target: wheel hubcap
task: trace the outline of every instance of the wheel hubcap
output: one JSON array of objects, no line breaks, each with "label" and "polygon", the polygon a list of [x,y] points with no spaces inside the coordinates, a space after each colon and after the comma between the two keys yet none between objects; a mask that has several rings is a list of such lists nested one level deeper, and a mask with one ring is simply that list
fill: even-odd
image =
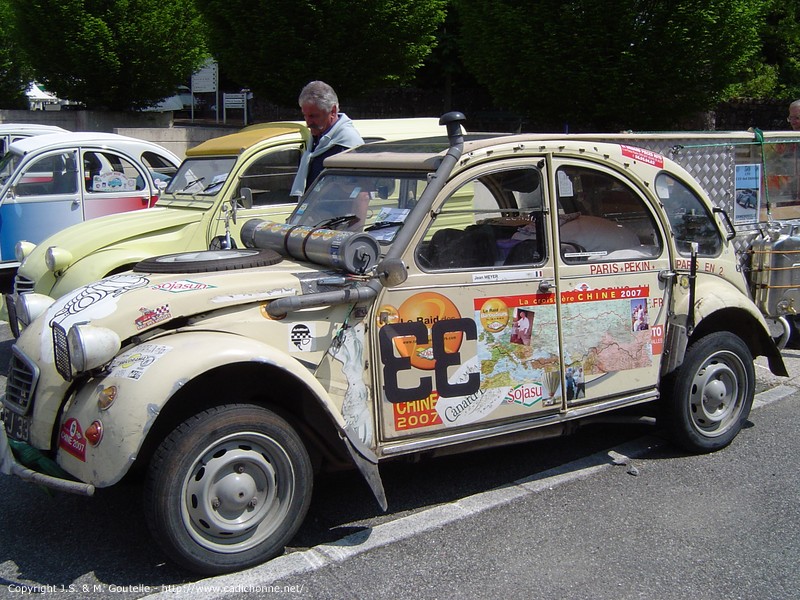
[{"label": "wheel hubcap", "polygon": [[184,482],[182,517],[189,533],[200,545],[218,552],[238,552],[256,545],[271,534],[283,521],[294,491],[294,473],[290,459],[282,447],[270,437],[256,433],[231,435],[211,445],[198,457]]},{"label": "wheel hubcap", "polygon": [[694,376],[690,401],[690,416],[695,427],[707,436],[719,436],[737,423],[743,404],[743,400],[747,391],[744,387],[746,380],[744,367],[736,355],[729,353],[721,353],[711,356]]}]

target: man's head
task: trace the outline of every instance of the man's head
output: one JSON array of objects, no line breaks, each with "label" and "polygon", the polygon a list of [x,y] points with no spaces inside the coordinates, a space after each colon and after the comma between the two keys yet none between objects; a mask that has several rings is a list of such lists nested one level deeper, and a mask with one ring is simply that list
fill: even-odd
[{"label": "man's head", "polygon": [[789,114],[787,120],[794,131],[795,130],[800,130],[800,100],[796,100],[789,105]]},{"label": "man's head", "polygon": [[317,137],[327,130],[338,119],[338,98],[332,87],[321,81],[312,81],[306,85],[300,93],[298,101],[307,125],[313,136]]}]

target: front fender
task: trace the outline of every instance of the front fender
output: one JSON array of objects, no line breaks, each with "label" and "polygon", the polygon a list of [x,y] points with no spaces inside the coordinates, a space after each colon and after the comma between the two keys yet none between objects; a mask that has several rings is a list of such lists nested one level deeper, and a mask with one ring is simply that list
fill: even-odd
[{"label": "front fender", "polygon": [[[769,328],[765,319],[754,303],[737,288],[729,282],[718,277],[698,275],[695,290],[695,325],[719,311],[725,309],[735,308],[746,312],[760,325],[764,333],[769,337]],[[680,283],[676,287],[674,307],[674,312],[679,315],[688,315],[689,295],[688,287]]]},{"label": "front fender", "polygon": [[[82,481],[101,487],[108,487],[118,482],[128,471],[135,461],[144,441],[162,409],[187,382],[214,368],[239,363],[261,362],[286,372],[303,383],[329,415],[342,436],[347,437],[345,422],[326,391],[308,370],[292,357],[270,346],[248,338],[227,333],[206,331],[178,333],[154,339],[129,349],[117,357],[106,376],[91,379],[79,389],[62,416],[57,461],[62,468]],[[102,427],[102,439],[93,447],[87,440],[86,432],[96,420]]]},{"label": "front fender", "polygon": [[[749,297],[745,296],[742,292],[729,282],[714,276],[698,277],[695,292],[695,330],[707,329],[706,325],[715,330],[725,329],[740,335],[749,346],[754,357],[762,354],[768,358],[771,371],[775,374],[785,376],[787,372],[780,351],[771,336],[769,327],[763,315]],[[679,283],[676,287],[674,306],[674,314],[684,317],[688,314],[689,298],[688,286]],[[673,358],[679,365],[682,360],[681,356]],[[731,320],[732,311],[736,311],[735,320]],[[679,319],[683,325],[686,319]]]}]

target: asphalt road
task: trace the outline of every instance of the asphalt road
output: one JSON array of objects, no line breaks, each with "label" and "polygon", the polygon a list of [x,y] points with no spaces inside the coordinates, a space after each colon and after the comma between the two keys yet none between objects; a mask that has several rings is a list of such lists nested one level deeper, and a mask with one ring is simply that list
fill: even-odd
[{"label": "asphalt road", "polygon": [[[786,352],[792,378],[773,378],[760,361],[757,367],[759,400],[749,425],[727,449],[707,456],[679,454],[650,428],[614,425],[591,426],[570,437],[421,462],[389,464],[382,471],[390,508],[381,514],[364,483],[353,473],[320,480],[308,517],[285,555],[253,569],[204,581],[173,566],[155,547],[143,522],[138,489],[131,486],[102,491],[90,499],[60,494],[53,496],[15,479],[0,476],[0,600],[38,592],[38,597],[125,598],[252,598],[266,595],[290,598],[437,598],[468,597],[611,599],[793,599],[800,596],[800,504],[797,500],[800,420],[800,352]],[[0,342],[0,363],[6,362],[10,341]]]}]

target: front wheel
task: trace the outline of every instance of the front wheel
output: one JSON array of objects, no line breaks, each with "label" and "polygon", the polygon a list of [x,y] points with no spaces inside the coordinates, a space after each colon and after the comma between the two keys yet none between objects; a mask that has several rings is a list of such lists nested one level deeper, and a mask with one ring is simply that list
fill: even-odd
[{"label": "front wheel", "polygon": [[264,562],[281,552],[300,526],[308,509],[313,485],[312,466],[304,445],[295,431],[285,420],[265,408],[249,405],[227,405],[204,410],[178,426],[160,445],[151,462],[145,487],[145,510],[154,538],[175,562],[193,571],[209,575],[235,571]]},{"label": "front wheel", "polygon": [[665,393],[664,406],[667,425],[675,442],[688,451],[701,453],[713,451],[727,446],[736,436],[743,426],[750,412],[754,396],[755,374],[752,355],[743,341],[737,336],[728,332],[717,332],[708,335],[690,345],[681,366],[666,379],[664,389]]}]

